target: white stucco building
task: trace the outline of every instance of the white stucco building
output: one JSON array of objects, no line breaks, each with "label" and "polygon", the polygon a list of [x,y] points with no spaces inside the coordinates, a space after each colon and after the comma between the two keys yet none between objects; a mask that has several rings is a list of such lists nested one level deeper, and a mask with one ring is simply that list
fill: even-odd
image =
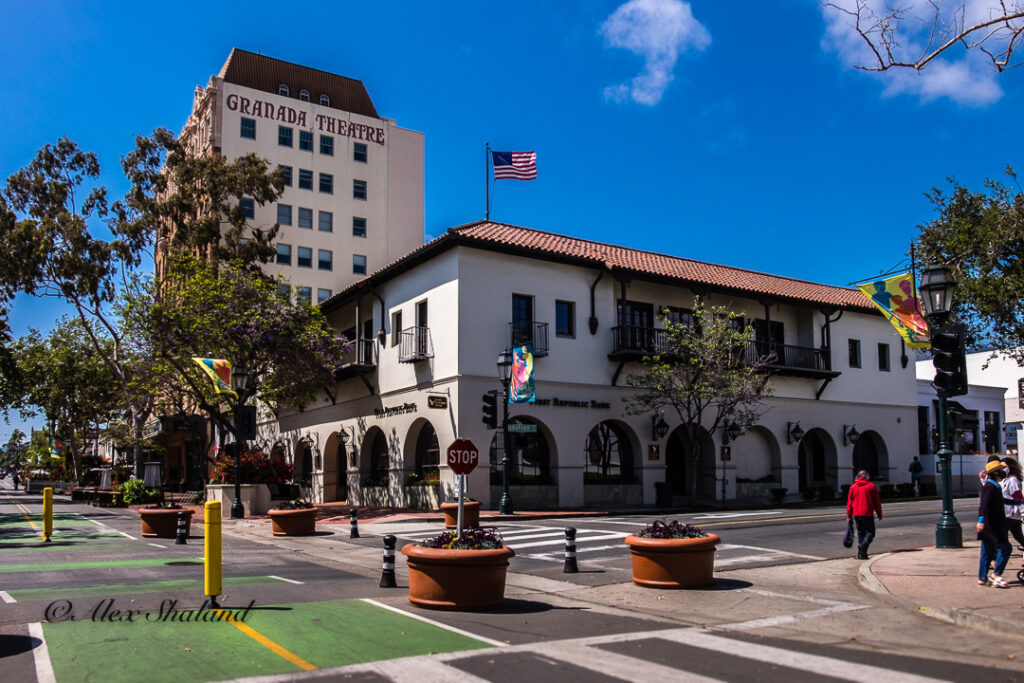
[{"label": "white stucco building", "polygon": [[664,414],[667,430],[653,429],[658,416],[627,414],[624,398],[635,392],[625,385],[641,357],[658,343],[664,308],[683,319],[698,293],[709,304],[740,312],[755,330],[757,351],[775,351],[770,380],[773,392],[758,423],[730,443],[731,459],[720,459],[723,433],[712,434],[698,473],[698,493],[706,500],[768,497],[768,488],[785,487],[792,498],[803,488],[851,483],[855,470],[867,468],[879,479],[899,482],[917,448],[917,398],[913,364],[888,322],[856,291],[615,246],[498,223],[480,222],[457,227],[334,295],[321,305],[331,322],[355,340],[355,348],[334,393],[263,428],[263,444],[293,456],[299,476],[310,473],[316,500],[428,507],[452,497],[454,477],[444,462],[445,448],[457,437],[472,439],[481,452],[481,465],[469,477],[469,494],[490,507],[498,506],[501,453],[482,420],[482,394],[499,388],[495,359],[505,347],[533,342],[537,403],[511,405],[511,418],[537,431],[513,435],[513,501],[516,509],[653,504],[671,494],[682,496],[687,465],[682,456],[684,432],[676,415]]}]

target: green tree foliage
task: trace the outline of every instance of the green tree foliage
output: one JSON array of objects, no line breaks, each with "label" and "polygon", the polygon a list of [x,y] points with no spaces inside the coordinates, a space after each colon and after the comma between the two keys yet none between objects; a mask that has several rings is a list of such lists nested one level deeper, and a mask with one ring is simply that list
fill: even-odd
[{"label": "green tree foliage", "polygon": [[173,280],[152,306],[150,321],[154,346],[176,376],[171,379],[204,410],[213,422],[231,432],[231,423],[214,393],[208,377],[189,359],[193,357],[226,358],[235,366],[244,366],[250,374],[249,386],[240,397],[244,402],[255,395],[275,413],[280,406],[300,406],[316,398],[318,394],[335,386],[335,373],[350,345],[343,337],[338,337],[319,310],[303,300],[294,301],[278,290],[278,282],[258,272],[250,272],[242,262],[214,264],[181,252],[170,264],[168,281]]},{"label": "green tree foliage", "polygon": [[765,366],[770,357],[757,354],[752,342],[753,330],[742,328],[743,316],[722,307],[707,306],[695,297],[692,324],[665,319],[665,333],[658,353],[643,359],[643,371],[627,376],[627,384],[640,392],[625,399],[629,414],[655,414],[662,410],[671,410],[677,415],[687,436],[687,493],[692,504],[696,496],[697,476],[701,466],[701,456],[713,433],[730,422],[744,429],[755,423],[761,415],[761,400],[770,393]]},{"label": "green tree foliage", "polygon": [[12,433],[7,443],[0,447],[0,467],[12,467],[20,470],[27,460],[29,443],[26,440],[26,435],[17,428]]},{"label": "green tree foliage", "polygon": [[[991,179],[986,181],[984,191],[974,192],[951,179],[952,193],[948,195],[936,187],[928,195],[939,216],[921,227],[916,245],[924,263],[947,265],[958,283],[954,303],[958,319],[968,324],[974,343],[995,346],[1024,366],[1024,195],[1018,186],[1014,189]],[[1006,173],[1016,186],[1016,176],[1009,167]]]}]

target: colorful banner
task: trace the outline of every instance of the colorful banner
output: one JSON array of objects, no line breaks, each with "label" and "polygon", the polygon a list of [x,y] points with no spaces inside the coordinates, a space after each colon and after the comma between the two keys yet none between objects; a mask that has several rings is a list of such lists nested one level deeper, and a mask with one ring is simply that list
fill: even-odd
[{"label": "colorful banner", "polygon": [[512,372],[509,397],[509,403],[535,403],[535,390],[533,374],[534,368],[534,357],[532,351],[532,344],[512,348]]},{"label": "colorful banner", "polygon": [[878,307],[910,348],[927,348],[930,344],[930,337],[927,324],[922,315],[919,301],[917,297],[911,273],[906,273],[864,285],[858,285],[858,289]]},{"label": "colorful banner", "polygon": [[63,444],[61,441],[54,439],[52,436],[48,438],[49,452],[52,457],[58,457],[62,456],[63,452]]},{"label": "colorful banner", "polygon": [[229,361],[221,359],[198,358],[194,357],[191,359],[202,368],[214,383],[215,391],[217,395],[224,394],[232,396],[237,399],[238,395],[231,387],[231,365]]}]

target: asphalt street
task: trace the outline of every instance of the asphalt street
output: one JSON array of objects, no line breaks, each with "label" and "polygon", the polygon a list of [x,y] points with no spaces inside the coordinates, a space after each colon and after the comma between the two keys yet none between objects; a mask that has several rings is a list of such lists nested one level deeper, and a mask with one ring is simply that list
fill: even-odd
[{"label": "asphalt street", "polygon": [[[430,612],[410,606],[403,562],[398,560],[398,588],[379,588],[382,536],[390,532],[408,541],[440,530],[437,522],[362,525],[360,539],[349,539],[347,525],[323,525],[317,536],[304,539],[272,539],[265,522],[225,525],[223,606],[245,616],[243,624],[203,621],[202,527],[197,524],[187,545],[141,538],[135,512],[93,508],[56,499],[53,542],[40,539],[40,497],[0,492],[0,663],[5,681],[276,680],[456,681],[753,680],[973,681],[986,674],[1012,681],[1021,641],[974,634],[897,610],[858,590],[855,575],[858,564],[840,544],[845,512],[838,508],[732,511],[684,517],[723,536],[714,588],[691,591],[649,590],[631,584],[622,538],[652,518],[648,514],[495,525],[516,552],[507,582],[505,607],[491,612]],[[878,552],[932,543],[939,504],[929,501],[887,505],[877,547]],[[563,574],[564,525],[578,528],[579,574]],[[958,504],[960,521],[969,520],[971,500]]]}]

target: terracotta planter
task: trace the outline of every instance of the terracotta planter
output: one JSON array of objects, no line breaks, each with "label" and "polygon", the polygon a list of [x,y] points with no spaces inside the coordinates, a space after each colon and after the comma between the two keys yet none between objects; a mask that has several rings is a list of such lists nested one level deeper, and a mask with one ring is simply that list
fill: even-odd
[{"label": "terracotta planter", "polygon": [[177,522],[179,512],[184,511],[186,516],[186,533],[190,534],[192,517],[195,511],[191,509],[179,509],[157,508],[149,509],[143,508],[138,510],[141,518],[141,536],[146,537],[153,537],[169,539],[177,538]]},{"label": "terracotta planter", "polygon": [[711,534],[703,538],[679,539],[665,539],[643,538],[631,534],[623,540],[630,548],[634,583],[642,586],[658,588],[684,588],[708,586],[712,584],[715,547],[720,541],[719,535]]},{"label": "terracotta planter", "polygon": [[272,531],[274,536],[309,536],[315,534],[317,508],[308,508],[306,509],[272,509],[268,511],[272,524]]},{"label": "terracotta planter", "polygon": [[[464,501],[463,520],[463,524],[464,528],[479,526],[480,501]],[[440,509],[444,515],[445,527],[449,529],[457,528],[458,502],[450,502],[440,504]]]},{"label": "terracotta planter", "polygon": [[507,547],[490,550],[455,550],[428,548],[409,543],[401,551],[407,558],[409,581],[409,601],[416,606],[433,609],[472,610],[493,609],[503,605],[506,574],[510,557],[514,556],[514,551]]}]

